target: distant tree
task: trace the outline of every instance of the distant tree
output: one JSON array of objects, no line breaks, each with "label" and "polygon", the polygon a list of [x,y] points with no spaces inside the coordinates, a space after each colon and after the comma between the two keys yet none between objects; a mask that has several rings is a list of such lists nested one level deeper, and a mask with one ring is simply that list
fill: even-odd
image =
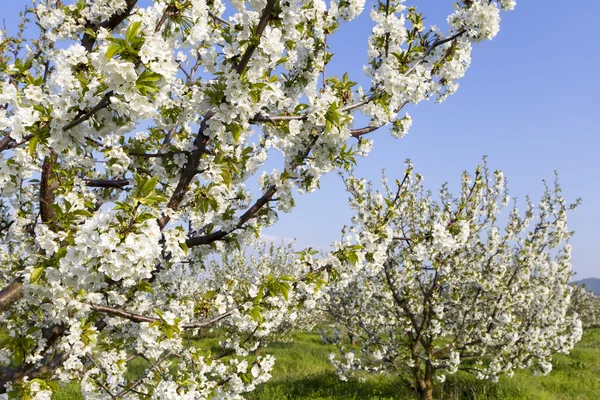
[{"label": "distant tree", "polygon": [[571,305],[571,311],[577,315],[582,321],[583,328],[593,328],[600,327],[600,297],[589,291],[585,287],[577,286],[574,288]]},{"label": "distant tree", "polygon": [[[485,162],[473,176],[463,173],[460,195],[454,197],[446,185],[442,186],[437,200],[423,185],[423,176],[414,173],[409,163],[403,181],[391,185],[383,178],[383,192],[375,191],[367,181],[351,177],[345,181],[351,197],[350,204],[356,211],[349,234],[355,236],[351,240],[364,255],[363,266],[347,272],[351,276],[346,285],[331,289],[326,309],[337,322],[337,328],[329,338],[340,350],[341,358],[332,354],[332,360],[342,377],[356,370],[379,372],[398,371],[410,375],[422,399],[432,399],[435,381],[443,382],[446,376],[460,370],[471,372],[478,378],[495,380],[502,374],[511,376],[515,369],[534,368],[537,373],[546,374],[552,369],[551,358],[555,352],[567,353],[581,337],[581,320],[568,310],[574,288],[568,283],[572,276],[567,212],[578,204],[567,205],[556,182],[552,189],[547,187],[541,200],[535,205],[527,198],[527,208],[521,214],[515,205],[505,217],[500,217],[509,202],[502,171],[490,173]],[[358,353],[344,345],[344,330],[357,338]]]},{"label": "distant tree", "polygon": [[[292,274],[279,273],[262,265],[242,267],[238,248],[253,247],[263,228],[277,221],[277,211],[290,212],[296,191],[311,192],[319,187],[321,176],[332,171],[351,169],[359,156],[368,154],[371,144],[366,135],[389,124],[395,137],[403,137],[411,123],[410,117],[398,114],[405,106],[429,99],[442,100],[457,89],[457,83],[471,63],[471,44],[493,38],[499,30],[500,12],[514,8],[514,0],[474,0],[456,2],[445,31],[424,25],[425,16],[398,0],[372,2],[373,29],[368,38],[367,85],[362,89],[346,75],[328,75],[326,65],[335,60],[327,41],[342,23],[362,14],[365,0],[301,0],[285,1],[157,0],[138,5],[136,0],[37,0],[26,10],[17,34],[0,33],[0,283],[0,318],[2,334],[0,392],[10,391],[12,397],[46,399],[55,389],[54,379],[79,382],[86,398],[236,399],[270,377],[272,357],[253,358],[248,354],[298,308],[310,305],[336,269],[354,261],[352,245],[318,261],[310,250],[299,256]],[[187,337],[200,329],[221,326],[227,337],[214,351],[189,347]],[[127,374],[128,362],[135,357],[145,360],[146,369],[140,377]],[[282,155],[281,169],[262,172],[269,154]],[[209,267],[212,260],[241,268],[225,275]],[[371,120],[366,127],[354,127],[354,115],[360,112]],[[261,192],[254,197],[245,184],[256,178]]]}]

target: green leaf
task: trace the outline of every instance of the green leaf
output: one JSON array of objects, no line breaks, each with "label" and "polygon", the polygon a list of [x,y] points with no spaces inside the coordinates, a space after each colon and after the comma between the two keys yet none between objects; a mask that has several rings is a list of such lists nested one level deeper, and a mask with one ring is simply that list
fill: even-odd
[{"label": "green leaf", "polygon": [[144,70],[139,76],[137,80],[137,82],[155,82],[161,79],[162,75],[156,72],[148,70]]},{"label": "green leaf", "polygon": [[294,108],[293,113],[294,114],[296,114],[303,110],[308,108],[309,106],[309,105],[304,103],[300,103]]},{"label": "green leaf", "polygon": [[60,388],[59,384],[57,382],[51,381],[44,381],[46,387],[53,391],[53,392],[57,392]]},{"label": "green leaf", "polygon": [[[135,218],[138,223],[142,223],[149,220],[156,218],[155,216],[148,212],[143,212]],[[145,199],[143,199],[139,202],[142,204],[146,205],[147,202],[143,201]]]},{"label": "green leaf", "polygon": [[36,331],[40,331],[38,330],[42,329],[36,326],[32,326],[34,327],[30,327],[26,332],[27,335],[29,335],[36,332]]},{"label": "green leaf", "polygon": [[140,196],[142,197],[146,197],[150,195],[157,185],[158,183],[158,178],[156,177],[152,177],[152,178],[146,181],[139,190],[140,190]]},{"label": "green leaf", "polygon": [[96,38],[97,36],[97,32],[90,28],[85,28],[84,31],[84,33],[93,38]]},{"label": "green leaf", "polygon": [[25,352],[23,348],[19,347],[20,348],[16,348],[11,358],[16,364],[20,364],[24,361],[25,357]]},{"label": "green leaf", "polygon": [[129,26],[126,33],[126,38],[125,36],[126,41],[130,43],[140,34],[142,29],[142,25],[141,21],[136,21]]},{"label": "green leaf", "polygon": [[32,158],[36,158],[35,157],[37,146],[39,142],[39,137],[35,136],[31,138],[28,144],[30,155]]},{"label": "green leaf", "polygon": [[138,285],[138,291],[140,291],[150,293],[154,293],[154,291],[150,283],[146,281],[141,281]]},{"label": "green leaf", "polygon": [[165,333],[168,339],[170,339],[172,338],[175,331],[172,325],[165,324]]},{"label": "green leaf", "polygon": [[239,137],[240,139],[242,129],[240,125],[236,124],[234,124],[230,126],[230,130],[235,142],[238,143],[239,143]]},{"label": "green leaf", "polygon": [[189,253],[189,249],[186,243],[185,242],[181,242],[183,243],[180,243],[180,246],[186,255]]},{"label": "green leaf", "polygon": [[262,321],[263,320],[261,310],[262,307],[258,306],[260,305],[255,305],[251,310],[250,308],[249,313],[253,320],[258,323],[260,324]]},{"label": "green leaf", "polygon": [[44,266],[35,267],[31,274],[30,279],[30,283],[35,283],[40,279],[44,272],[45,267]]},{"label": "green leaf", "polygon": [[142,199],[139,199],[140,203],[144,205],[151,206],[157,204],[158,204],[167,200],[166,197],[159,195],[153,194],[151,194]]},{"label": "green leaf", "polygon": [[116,206],[114,208],[114,210],[124,210],[122,211],[128,212],[132,210],[132,208],[131,204],[124,202],[119,201],[115,202]]},{"label": "green leaf", "polygon": [[222,168],[221,173],[221,175],[225,184],[229,187],[231,186],[232,179],[231,172],[228,168]]},{"label": "green leaf", "polygon": [[290,286],[288,283],[282,282],[277,286],[279,286],[279,290],[282,295],[285,299],[287,302],[289,293]]},{"label": "green leaf", "polygon": [[115,55],[121,52],[122,50],[122,46],[116,43],[112,43],[108,48],[106,52],[106,59],[109,60]]},{"label": "green leaf", "polygon": [[76,216],[88,217],[92,217],[93,215],[92,213],[86,210],[82,209],[78,210],[76,210],[71,213],[71,215]]},{"label": "green leaf", "polygon": [[145,70],[138,78],[136,82],[136,88],[141,94],[145,96],[151,93],[155,93],[159,91],[159,89],[156,82],[162,78],[162,75],[152,71]]},{"label": "green leaf", "polygon": [[201,198],[199,201],[199,208],[202,213],[205,214],[208,212],[209,208],[209,200],[206,198]]},{"label": "green leaf", "polygon": [[67,248],[65,247],[60,247],[56,253],[56,256],[55,256],[57,260],[58,260],[66,256],[67,252]]}]

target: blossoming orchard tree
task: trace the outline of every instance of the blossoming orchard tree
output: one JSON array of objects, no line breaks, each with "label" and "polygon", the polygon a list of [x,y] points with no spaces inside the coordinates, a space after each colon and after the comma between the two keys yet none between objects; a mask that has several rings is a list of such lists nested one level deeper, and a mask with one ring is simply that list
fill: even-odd
[{"label": "blossoming orchard tree", "polygon": [[582,322],[583,329],[600,327],[600,297],[580,286],[574,288],[571,304],[571,311],[579,316]]},{"label": "blossoming orchard tree", "polygon": [[[551,355],[556,352],[568,352],[581,337],[581,320],[568,309],[574,287],[568,284],[572,276],[567,211],[574,209],[578,203],[567,205],[556,182],[553,188],[547,187],[541,200],[535,205],[527,199],[525,212],[520,214],[515,204],[506,216],[500,217],[509,202],[502,171],[491,173],[484,162],[473,176],[463,173],[460,195],[454,197],[444,184],[437,199],[424,189],[422,175],[413,173],[410,163],[403,181],[390,186],[384,176],[382,193],[375,191],[365,181],[350,177],[346,182],[356,214],[351,229],[360,248],[379,248],[379,261],[368,253],[364,261],[369,266],[355,269],[348,284],[331,290],[331,301],[325,305],[339,325],[330,338],[341,351],[341,358],[330,355],[342,377],[355,370],[408,373],[423,399],[432,399],[434,378],[441,382],[459,369],[471,372],[478,378],[496,380],[500,374],[511,375],[515,369],[532,368],[543,375],[551,371]],[[342,340],[344,330],[357,339],[359,354],[347,348]],[[383,257],[380,243],[387,243]]]},{"label": "blossoming orchard tree", "polygon": [[[317,190],[321,176],[333,170],[351,168],[357,155],[367,155],[371,144],[366,135],[389,124],[395,137],[404,135],[412,120],[399,112],[406,106],[432,98],[442,100],[454,91],[470,63],[471,44],[493,38],[499,30],[500,11],[513,9],[514,0],[467,0],[456,3],[445,30],[425,27],[422,13],[398,0],[369,3],[374,26],[368,42],[367,86],[359,87],[346,76],[328,76],[326,66],[335,60],[326,41],[342,23],[362,14],[365,1],[273,0],[231,1],[159,0],[137,4],[136,0],[59,1],[39,0],[26,10],[18,33],[1,32],[0,41],[0,209],[1,309],[2,335],[0,391],[8,391],[13,397],[47,398],[55,388],[54,379],[78,381],[86,398],[237,398],[270,377],[272,357],[246,358],[262,339],[288,319],[299,305],[313,304],[321,286],[331,281],[332,271],[354,263],[362,250],[344,244],[320,261],[310,250],[301,254],[291,275],[230,260],[239,270],[226,276],[209,267],[210,260],[226,260],[234,249],[253,244],[263,227],[275,223],[278,211],[289,212],[294,206],[294,193]],[[217,353],[187,345],[188,335],[213,326],[225,326],[228,334]],[[282,167],[270,173],[261,172],[268,155],[275,151],[283,155]],[[129,360],[146,360],[146,372],[133,378],[125,373]],[[371,120],[366,127],[355,127],[354,116],[359,111]],[[244,184],[257,179],[261,192],[254,197]]]}]

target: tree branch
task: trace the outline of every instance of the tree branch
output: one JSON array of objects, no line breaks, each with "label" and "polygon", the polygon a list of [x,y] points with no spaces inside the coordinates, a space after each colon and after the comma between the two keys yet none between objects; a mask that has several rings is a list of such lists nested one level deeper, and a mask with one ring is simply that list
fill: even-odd
[{"label": "tree branch", "polygon": [[[209,137],[203,134],[207,128],[207,123],[215,114],[212,110],[206,113],[202,122],[193,145],[197,148],[191,152],[177,185],[167,205],[167,207],[173,210],[177,210],[186,193],[193,178],[197,174],[200,159],[206,152],[209,141]],[[276,0],[269,0],[262,13],[261,18],[255,32],[258,37],[261,36],[270,19]],[[249,45],[236,68],[236,72],[240,74],[244,71],[252,55],[256,48],[256,45]],[[162,231],[170,219],[169,215],[163,215],[159,220],[159,225]]]},{"label": "tree branch", "polygon": [[191,152],[182,150],[183,151],[174,151],[162,153],[141,153],[133,152],[127,154],[137,157],[146,158],[160,158],[171,157],[175,155],[182,154],[188,154]]},{"label": "tree branch", "polygon": [[51,207],[55,201],[55,191],[58,187],[58,183],[52,181],[53,170],[57,159],[57,154],[51,150],[51,154],[45,158],[42,167],[39,197],[40,216],[43,223],[47,223],[55,217],[55,214]]},{"label": "tree branch", "polygon": [[[404,74],[406,76],[412,73],[425,59],[433,50],[439,46],[454,40],[462,35],[466,32],[464,29],[459,31],[455,34],[447,38],[438,40],[433,43],[426,49],[424,53]],[[295,120],[303,120],[307,118],[307,114],[297,115],[276,115],[258,114],[249,122],[253,123],[260,122],[273,122]],[[369,103],[377,97],[377,93],[372,93],[372,94],[361,100],[351,104],[339,108],[339,111],[344,112],[352,111]]]},{"label": "tree branch", "polygon": [[88,187],[109,188],[114,188],[123,189],[130,184],[129,179],[101,180],[83,179]]},{"label": "tree branch", "polygon": [[[262,12],[261,18],[255,30],[254,35],[258,38],[260,38],[268,24],[275,6],[276,0],[268,0],[266,5]],[[252,44],[246,48],[246,50],[242,56],[239,63],[236,68],[236,73],[241,74],[243,72],[250,60],[254,51],[255,51],[258,45]]]},{"label": "tree branch", "polygon": [[[117,308],[92,304],[91,303],[91,308],[95,311],[127,319],[133,322],[142,323],[144,322],[151,323],[161,320],[158,318],[152,317],[148,317],[122,310]],[[181,326],[184,329],[196,329],[208,327],[225,318],[232,314],[237,308],[235,308],[209,319],[188,323]]]},{"label": "tree branch", "polygon": [[22,277],[14,280],[6,286],[0,291],[0,313],[6,310],[19,299],[21,298],[22,294],[22,288],[23,284],[22,281]]},{"label": "tree branch", "polygon": [[[271,185],[259,199],[241,216],[237,225],[232,230],[219,230],[208,235],[191,237],[186,240],[186,246],[191,247],[207,244],[220,240],[231,233],[241,228],[246,222],[255,217],[262,208],[272,200],[273,196],[277,193],[277,189],[275,185]],[[319,136],[314,136],[310,143],[304,151],[299,153],[297,158],[290,164],[290,170],[293,171],[297,168],[299,164],[305,160],[318,140]]]},{"label": "tree branch", "polygon": [[208,15],[216,21],[221,23],[227,26],[231,26],[232,24],[228,21],[223,19],[212,12],[210,12],[209,10]]},{"label": "tree branch", "polygon": [[1,152],[8,149],[12,149],[17,147],[23,144],[28,142],[34,136],[33,134],[29,134],[23,137],[22,141],[17,142],[10,137],[9,133],[8,135],[4,137],[0,143],[0,152]]},{"label": "tree branch", "polygon": [[[129,387],[124,389],[116,395],[116,398],[120,398],[130,391],[131,391],[141,384],[150,372],[152,368],[149,368],[148,370]],[[158,359],[155,365],[158,365],[168,358],[174,355],[174,353],[170,352],[167,353],[167,354],[162,357]],[[155,364],[150,363],[153,365]]]},{"label": "tree branch", "polygon": [[365,135],[379,129],[385,125],[375,126],[370,125],[372,126],[367,126],[362,128],[352,129],[350,131],[351,135],[357,139],[364,135]]},{"label": "tree branch", "polygon": [[159,320],[158,318],[148,317],[132,313],[116,308],[98,305],[92,304],[91,305],[92,310],[124,318],[134,322],[140,323],[145,322],[152,323]]},{"label": "tree branch", "polygon": [[[126,0],[126,9],[121,13],[112,15],[109,19],[99,24],[92,24],[90,23],[86,24],[86,28],[90,29],[94,32],[96,32],[102,27],[111,30],[115,28],[122,22],[130,15],[133,8],[137,2],[137,0]],[[91,52],[96,40],[93,36],[85,32],[81,42],[83,47],[89,52]]]},{"label": "tree branch", "polygon": [[71,129],[79,125],[92,117],[96,113],[110,104],[110,98],[113,94],[113,92],[109,90],[103,97],[93,108],[88,111],[84,113],[80,113],[80,115],[76,117],[73,121],[66,125],[62,129],[64,133]]},{"label": "tree branch", "polygon": [[[202,155],[206,153],[209,137],[204,135],[204,133],[208,126],[207,123],[210,118],[215,114],[210,110],[205,116],[201,124],[194,143],[195,149],[189,154],[188,159],[177,185],[167,205],[167,207],[173,210],[177,210],[185,194],[186,193],[193,178],[197,173],[200,160]],[[163,215],[159,220],[159,226],[161,230],[166,226],[170,219],[169,215]]]}]

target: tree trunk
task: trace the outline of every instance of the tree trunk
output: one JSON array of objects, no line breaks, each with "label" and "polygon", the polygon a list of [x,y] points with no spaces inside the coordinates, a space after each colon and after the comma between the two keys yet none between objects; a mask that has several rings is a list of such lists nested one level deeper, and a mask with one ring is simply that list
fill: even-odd
[{"label": "tree trunk", "polygon": [[425,379],[419,387],[419,391],[421,400],[432,400],[433,398],[433,388],[432,381],[429,379]]},{"label": "tree trunk", "polygon": [[350,332],[348,332],[348,334],[351,344],[351,346],[355,346],[356,344],[356,340],[354,335]]},{"label": "tree trunk", "polygon": [[431,362],[427,361],[425,367],[424,375],[421,366],[416,362],[413,368],[413,372],[416,382],[416,388],[420,396],[420,400],[433,400],[433,379],[435,371]]}]

